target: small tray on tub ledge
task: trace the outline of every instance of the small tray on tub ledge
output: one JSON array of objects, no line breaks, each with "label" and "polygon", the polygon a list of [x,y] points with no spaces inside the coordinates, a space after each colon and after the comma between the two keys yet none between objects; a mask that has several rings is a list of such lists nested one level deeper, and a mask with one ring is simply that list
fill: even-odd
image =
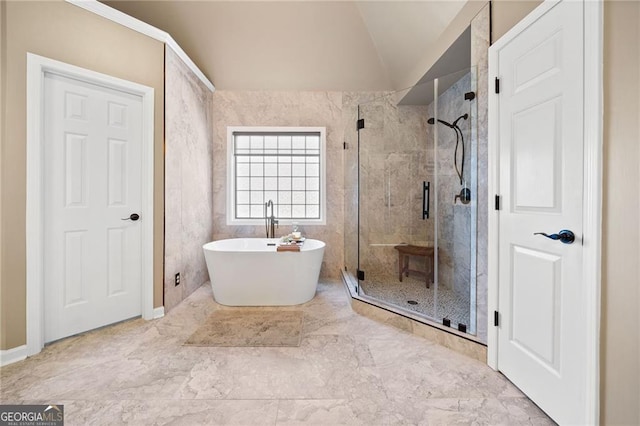
[{"label": "small tray on tub ledge", "polygon": [[280,244],[303,244],[306,239],[305,237],[301,237],[297,239],[290,237],[282,237],[280,241]]}]

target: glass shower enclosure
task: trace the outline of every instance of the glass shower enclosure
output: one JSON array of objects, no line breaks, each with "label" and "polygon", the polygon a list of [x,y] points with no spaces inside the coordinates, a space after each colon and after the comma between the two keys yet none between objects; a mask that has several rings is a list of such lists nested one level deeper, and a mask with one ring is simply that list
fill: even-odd
[{"label": "glass shower enclosure", "polygon": [[423,318],[471,334],[476,333],[476,243],[478,174],[477,169],[477,117],[475,69],[466,69],[399,92],[383,93],[373,99],[358,104],[357,132],[357,152],[351,151],[355,164],[347,160],[346,179],[355,178],[358,186],[346,185],[345,214],[355,220],[345,224],[357,233],[357,241],[345,241],[346,267],[359,296],[413,317]]}]

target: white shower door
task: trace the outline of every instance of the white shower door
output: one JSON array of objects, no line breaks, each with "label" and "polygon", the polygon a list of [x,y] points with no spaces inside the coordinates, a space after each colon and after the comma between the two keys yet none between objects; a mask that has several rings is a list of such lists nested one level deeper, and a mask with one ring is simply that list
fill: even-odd
[{"label": "white shower door", "polygon": [[142,134],[142,97],[50,73],[46,73],[44,79],[44,175],[44,341],[48,342],[136,316],[141,315],[141,279],[142,273],[141,206]]}]

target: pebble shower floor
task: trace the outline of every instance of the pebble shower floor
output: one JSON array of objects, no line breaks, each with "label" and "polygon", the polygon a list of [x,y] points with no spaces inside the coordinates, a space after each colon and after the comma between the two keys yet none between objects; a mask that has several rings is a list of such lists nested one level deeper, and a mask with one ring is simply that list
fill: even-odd
[{"label": "pebble shower floor", "polygon": [[[451,320],[451,326],[457,328],[459,323],[469,326],[470,316],[469,297],[458,293],[446,287],[439,287],[437,295],[437,312],[434,308],[435,289],[433,283],[426,289],[424,278],[417,278],[412,276],[404,277],[402,282],[398,281],[398,277],[395,273],[391,275],[369,275],[365,281],[360,282],[365,295],[405,309],[417,312],[439,322],[444,318]],[[407,303],[414,300],[417,304]]]}]

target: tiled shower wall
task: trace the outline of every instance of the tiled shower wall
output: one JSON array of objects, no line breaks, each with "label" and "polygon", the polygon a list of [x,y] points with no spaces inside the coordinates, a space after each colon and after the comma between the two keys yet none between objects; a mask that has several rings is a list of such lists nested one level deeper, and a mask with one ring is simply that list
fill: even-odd
[{"label": "tiled shower wall", "polygon": [[[360,269],[370,276],[379,277],[397,273],[397,252],[393,246],[403,243],[424,246],[433,246],[437,202],[439,270],[439,286],[451,288],[468,299],[470,291],[470,274],[476,237],[471,219],[476,207],[477,195],[475,188],[476,172],[471,161],[475,145],[471,132],[475,120],[475,104],[464,99],[464,94],[475,89],[470,72],[458,75],[459,80],[438,96],[438,119],[451,122],[466,112],[468,119],[457,122],[464,135],[465,155],[463,178],[472,189],[473,203],[464,205],[459,201],[454,204],[454,196],[460,193],[461,186],[454,165],[456,132],[438,123],[438,172],[437,192],[434,174],[434,153],[435,127],[427,124],[427,119],[434,116],[432,103],[428,106],[396,104],[399,97],[393,93],[386,93],[371,101],[360,95],[359,115],[366,125],[360,132]],[[422,181],[431,182],[430,218],[422,220]],[[458,147],[458,167],[462,168],[462,139]],[[354,192],[344,206],[358,205],[352,198],[358,194]],[[345,182],[347,193],[353,192],[353,185]],[[355,166],[357,158],[356,154],[346,167]],[[357,169],[346,173],[357,179]],[[356,133],[353,145],[355,150],[358,142]],[[424,269],[424,265],[413,265],[419,269]],[[349,214],[358,215],[354,208]],[[411,264],[418,263],[418,259],[413,259]]]},{"label": "tiled shower wall", "polygon": [[[350,274],[355,277],[358,264],[358,161],[357,145],[358,146],[357,132],[354,126],[350,132],[345,126],[345,141],[347,148],[344,152],[344,197],[343,201],[344,215],[344,268]],[[345,107],[344,118],[345,123],[355,123],[358,118],[358,103],[370,101],[374,98],[383,95],[383,92],[377,95],[373,93],[368,97],[359,96],[354,93],[344,95],[344,103]]]},{"label": "tiled shower wall", "polygon": [[[464,93],[475,90],[475,83],[472,90],[472,74],[468,71],[458,81],[438,96],[438,119],[451,123],[464,114],[469,114],[467,119],[461,119],[458,123],[464,137],[465,152],[463,177],[471,191],[472,202],[466,205],[455,199],[455,195],[459,194],[462,187],[454,165],[454,159],[457,154],[458,169],[462,171],[462,139],[458,139],[458,149],[456,154],[456,131],[438,123],[437,203],[438,227],[438,281],[440,286],[451,288],[468,299],[470,291],[471,249],[476,250],[476,235],[472,235],[471,222],[477,200],[477,191],[474,185],[477,169],[473,171],[472,164],[473,153],[476,143],[472,138],[475,109],[472,101],[464,100]],[[428,131],[429,140],[434,140],[434,126],[430,126]],[[429,116],[433,116],[434,102],[429,107]]]},{"label": "tiled shower wall", "polygon": [[422,220],[422,181],[433,181],[433,138],[429,138],[427,132],[427,107],[418,105],[397,105],[398,98],[392,93],[370,102],[360,103],[360,118],[364,119],[365,125],[360,134],[360,267],[367,275],[378,277],[397,273],[398,253],[393,246],[403,243],[433,246],[433,218]]},{"label": "tiled shower wall", "polygon": [[[164,302],[165,311],[170,310],[209,279],[201,246],[212,239],[213,231],[213,174],[211,108],[212,93],[208,89],[168,46],[165,55],[165,235]],[[181,284],[175,287],[174,278],[176,273],[181,273]]]}]

